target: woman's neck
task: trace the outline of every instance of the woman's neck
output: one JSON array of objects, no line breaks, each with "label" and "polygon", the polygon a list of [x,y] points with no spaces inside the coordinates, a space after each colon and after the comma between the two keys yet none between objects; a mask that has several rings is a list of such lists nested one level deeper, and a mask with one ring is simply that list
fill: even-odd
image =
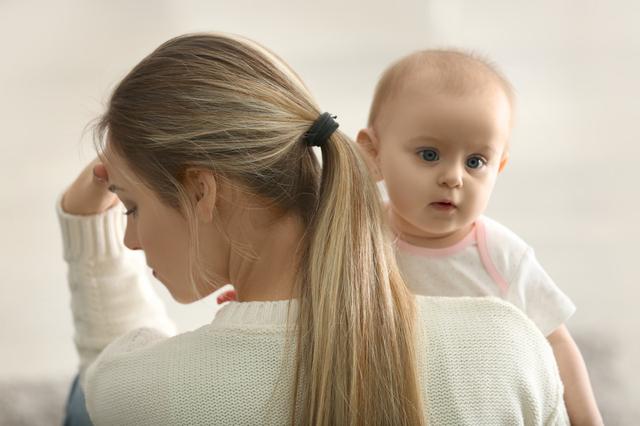
[{"label": "woman's neck", "polygon": [[249,238],[248,243],[256,257],[251,259],[234,252],[230,258],[230,280],[235,287],[239,302],[285,300],[297,297],[296,286],[299,276],[300,246],[304,232],[304,228],[298,218],[289,216],[270,223],[254,226]]}]

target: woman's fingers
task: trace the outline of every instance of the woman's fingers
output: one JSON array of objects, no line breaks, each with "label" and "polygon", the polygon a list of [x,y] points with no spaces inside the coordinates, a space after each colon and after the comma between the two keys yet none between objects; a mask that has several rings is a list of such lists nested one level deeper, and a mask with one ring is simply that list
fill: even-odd
[{"label": "woman's fingers", "polygon": [[103,183],[108,183],[108,173],[106,168],[103,163],[98,163],[93,166],[93,173],[94,177],[98,182]]},{"label": "woman's fingers", "polygon": [[80,173],[76,179],[64,194],[62,202],[62,209],[68,213],[76,215],[90,215],[104,212],[118,203],[118,197],[108,190],[108,174],[104,165],[96,158]]},{"label": "woman's fingers", "polygon": [[237,294],[235,290],[230,290],[226,291],[217,297],[217,303],[220,304],[231,301],[236,301],[237,299]]}]

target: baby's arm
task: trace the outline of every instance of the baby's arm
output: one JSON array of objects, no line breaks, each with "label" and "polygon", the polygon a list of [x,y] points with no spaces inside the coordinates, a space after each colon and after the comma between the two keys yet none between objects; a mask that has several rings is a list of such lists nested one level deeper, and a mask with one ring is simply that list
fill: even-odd
[{"label": "baby's arm", "polygon": [[559,372],[565,388],[564,399],[570,419],[572,425],[603,425],[603,421],[597,406],[584,360],[579,349],[570,334],[565,325],[561,325],[547,337],[552,348],[559,368]]}]

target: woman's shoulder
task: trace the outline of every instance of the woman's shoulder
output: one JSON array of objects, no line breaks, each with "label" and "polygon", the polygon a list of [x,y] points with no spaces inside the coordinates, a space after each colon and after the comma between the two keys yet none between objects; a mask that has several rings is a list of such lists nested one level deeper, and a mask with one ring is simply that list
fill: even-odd
[{"label": "woman's shoulder", "polygon": [[[130,332],[113,342],[87,371],[83,381],[89,413],[96,423],[113,424],[128,424],[141,413],[153,413],[135,424],[210,424],[212,419],[217,419],[220,424],[260,424],[278,381],[294,370],[290,361],[295,346],[286,344],[285,328],[274,325],[253,325],[245,326],[228,321],[224,324],[215,320],[210,323],[194,330],[171,336],[150,328],[143,328]],[[166,406],[181,406],[185,409],[177,414],[166,411]],[[276,405],[276,414],[287,411],[285,402]],[[174,420],[173,416],[196,416],[195,418]],[[278,401],[287,401],[284,396]]]},{"label": "woman's shoulder", "polygon": [[[563,389],[551,347],[535,325],[517,308],[501,299],[490,297],[461,297],[453,298],[417,296],[420,342],[417,357],[426,387],[430,412],[437,418],[456,415],[455,424],[473,424],[479,417],[486,416],[489,423],[504,424],[520,424],[527,418],[530,424],[567,424],[563,398]],[[459,408],[452,411],[452,405]],[[436,386],[443,383],[447,386]]]},{"label": "woman's shoulder", "polygon": [[457,297],[453,298],[435,297],[417,297],[419,312],[418,317],[421,323],[420,334],[425,344],[427,358],[441,358],[443,365],[454,360],[448,354],[465,352],[464,356],[460,355],[454,359],[466,358],[464,369],[470,365],[490,362],[495,371],[508,371],[519,375],[523,367],[542,372],[550,383],[556,379],[557,369],[553,352],[546,339],[532,321],[513,305],[501,299],[493,297]]},{"label": "woman's shoulder", "polygon": [[485,297],[451,297],[429,296],[416,295],[416,301],[420,311],[427,318],[451,317],[452,321],[456,319],[461,320],[469,316],[477,317],[478,315],[490,318],[508,317],[519,322],[530,322],[523,313],[510,303],[505,301],[501,298],[489,296]]},{"label": "woman's shoulder", "polygon": [[496,297],[442,297],[416,296],[417,303],[422,324],[430,335],[447,335],[450,338],[463,338],[470,335],[485,335],[497,341],[503,340],[518,335],[523,337],[544,347],[547,341],[532,321],[520,310],[510,303]]}]

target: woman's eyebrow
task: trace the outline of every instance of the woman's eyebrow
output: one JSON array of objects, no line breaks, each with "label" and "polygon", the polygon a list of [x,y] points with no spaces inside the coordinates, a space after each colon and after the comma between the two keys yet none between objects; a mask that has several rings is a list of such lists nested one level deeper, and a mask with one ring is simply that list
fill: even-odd
[{"label": "woman's eyebrow", "polygon": [[127,191],[123,188],[117,186],[113,184],[108,187],[108,190],[114,193],[118,192],[122,192],[122,191],[126,192]]}]

